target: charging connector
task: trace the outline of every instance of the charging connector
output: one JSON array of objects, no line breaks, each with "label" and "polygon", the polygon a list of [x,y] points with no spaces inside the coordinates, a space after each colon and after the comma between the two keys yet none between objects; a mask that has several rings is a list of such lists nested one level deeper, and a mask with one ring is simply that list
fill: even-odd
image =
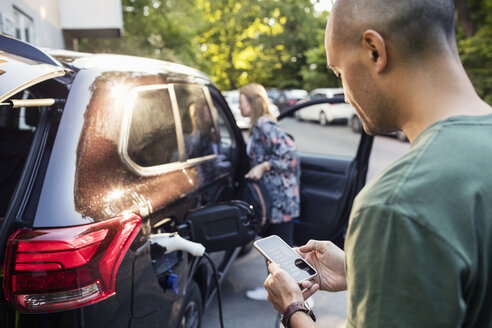
[{"label": "charging connector", "polygon": [[177,233],[161,233],[159,234],[154,234],[150,236],[151,243],[155,243],[162,247],[166,248],[165,254],[176,251],[185,251],[195,256],[204,256],[205,248],[202,244],[190,241],[183,238]]},{"label": "charging connector", "polygon": [[205,248],[202,244],[190,241],[183,238],[177,233],[161,233],[157,234],[150,235],[151,244],[156,244],[161,247],[165,248],[165,254],[170,253],[176,251],[185,251],[195,256],[204,256],[209,262],[213,270],[216,283],[218,301],[219,309],[219,316],[220,324],[221,328],[224,328],[223,320],[222,305],[219,280],[217,270],[213,261],[209,255],[205,252]]}]

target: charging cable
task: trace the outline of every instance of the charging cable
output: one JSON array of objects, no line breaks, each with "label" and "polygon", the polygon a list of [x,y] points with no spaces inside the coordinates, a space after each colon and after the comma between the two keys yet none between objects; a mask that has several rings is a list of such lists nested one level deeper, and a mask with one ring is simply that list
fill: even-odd
[{"label": "charging cable", "polygon": [[216,282],[217,293],[218,303],[219,314],[220,326],[222,328],[224,328],[223,317],[221,296],[219,279],[218,275],[217,270],[209,254],[205,253],[204,252],[204,257],[208,260],[212,267],[214,273],[214,277]]},{"label": "charging cable", "polygon": [[162,247],[166,248],[165,254],[176,251],[185,251],[195,256],[204,256],[209,262],[213,270],[216,284],[217,292],[218,303],[219,313],[220,327],[224,328],[223,319],[222,304],[219,279],[216,267],[212,259],[209,254],[205,253],[205,248],[202,244],[190,241],[183,238],[177,233],[161,233],[157,234],[150,235],[151,243],[155,243]]}]

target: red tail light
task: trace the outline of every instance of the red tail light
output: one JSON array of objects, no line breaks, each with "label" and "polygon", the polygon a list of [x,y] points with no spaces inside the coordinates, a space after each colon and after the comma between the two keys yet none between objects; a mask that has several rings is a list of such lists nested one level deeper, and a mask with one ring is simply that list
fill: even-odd
[{"label": "red tail light", "polygon": [[289,99],[288,102],[289,105],[293,105],[299,101],[296,99]]},{"label": "red tail light", "polygon": [[30,230],[32,229],[18,229],[8,240],[5,262],[4,281],[4,292],[7,300],[20,310],[24,312],[45,312],[65,310],[86,305],[100,301],[114,294],[116,274],[119,266],[126,252],[140,229],[141,218],[134,214],[88,225],[65,228]]}]

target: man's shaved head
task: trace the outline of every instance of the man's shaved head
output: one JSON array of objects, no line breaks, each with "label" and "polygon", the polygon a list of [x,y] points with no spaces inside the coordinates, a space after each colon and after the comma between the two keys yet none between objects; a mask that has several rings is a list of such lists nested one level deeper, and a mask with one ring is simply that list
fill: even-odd
[{"label": "man's shaved head", "polygon": [[403,58],[423,57],[443,54],[443,52],[456,54],[454,18],[454,6],[452,0],[337,0],[333,9],[333,29],[332,34],[334,43],[356,46],[360,44],[363,32],[370,29],[377,31],[398,51]]}]

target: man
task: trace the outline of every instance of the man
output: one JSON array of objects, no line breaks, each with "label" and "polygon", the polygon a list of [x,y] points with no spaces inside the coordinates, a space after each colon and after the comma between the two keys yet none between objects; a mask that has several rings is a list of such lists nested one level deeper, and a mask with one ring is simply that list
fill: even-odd
[{"label": "man", "polygon": [[452,0],[337,0],[329,18],[325,39],[328,66],[342,79],[346,100],[355,108],[363,123],[365,131],[372,134],[403,130],[412,144],[410,151],[386,169],[362,190],[354,202],[346,237],[345,253],[330,242],[312,241],[299,249],[299,253],[317,268],[318,276],[314,281],[303,283],[304,295],[291,277],[276,264],[269,264],[270,275],[265,282],[269,299],[277,310],[288,317],[285,323],[291,327],[315,327],[312,319],[293,302],[301,302],[318,290],[338,291],[348,289],[347,327],[492,327],[492,109],[478,97],[459,60],[454,31],[454,9]]}]

